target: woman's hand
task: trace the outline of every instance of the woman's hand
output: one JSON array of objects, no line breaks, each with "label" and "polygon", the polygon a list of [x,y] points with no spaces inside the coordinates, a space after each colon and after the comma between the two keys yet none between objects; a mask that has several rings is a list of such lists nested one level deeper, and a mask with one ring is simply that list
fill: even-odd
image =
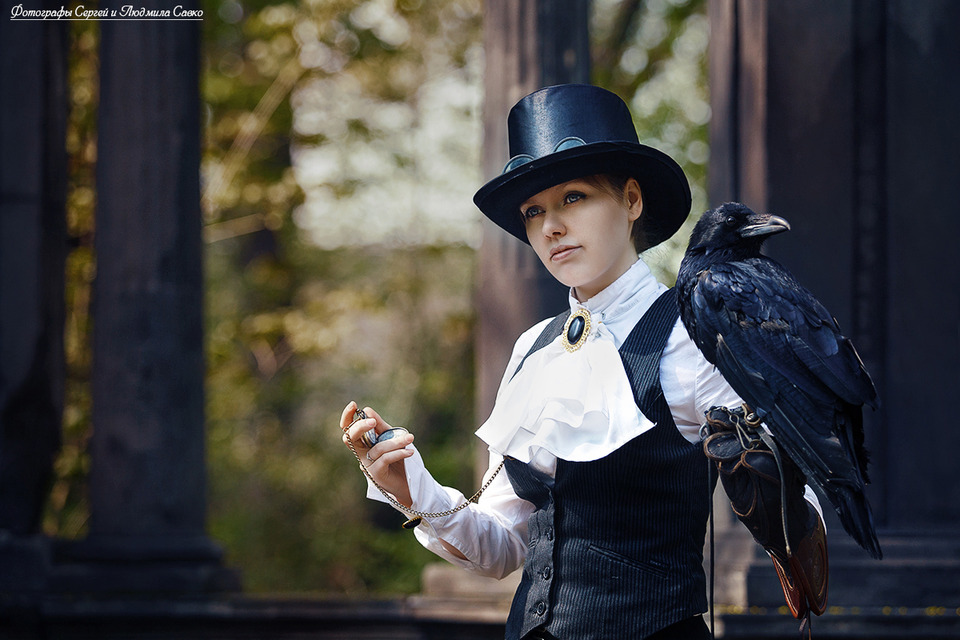
[{"label": "woman's hand", "polygon": [[398,500],[402,504],[410,508],[412,504],[403,461],[413,455],[414,450],[404,448],[413,442],[414,436],[408,432],[376,444],[373,448],[369,448],[361,441],[361,436],[372,429],[378,435],[392,428],[370,407],[362,409],[367,418],[353,422],[359,405],[351,401],[345,408],[340,418],[340,427],[344,431],[343,440],[345,444],[352,443],[371,477]]}]

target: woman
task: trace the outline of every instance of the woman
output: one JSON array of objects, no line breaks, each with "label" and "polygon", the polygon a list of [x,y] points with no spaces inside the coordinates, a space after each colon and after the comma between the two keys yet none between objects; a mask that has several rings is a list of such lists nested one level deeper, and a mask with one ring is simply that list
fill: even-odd
[{"label": "woman", "polygon": [[[507,638],[709,638],[701,613],[707,609],[702,552],[712,486],[698,437],[705,411],[715,405],[740,406],[738,398],[712,366],[704,360],[679,323],[672,291],[656,281],[637,253],[668,239],[681,225],[690,209],[690,188],[680,167],[663,153],[639,143],[627,106],[612,93],[585,84],[548,87],[521,99],[508,116],[511,157],[502,174],[479,189],[474,200],[483,213],[508,232],[530,245],[552,275],[570,289],[570,315],[537,323],[517,340],[491,415],[476,434],[490,447],[489,485],[478,502],[447,516],[423,519],[414,532],[423,545],[448,561],[486,576],[504,577],[523,565],[524,573],[507,622]],[[407,433],[367,448],[360,439],[367,430],[382,433],[391,427],[372,409],[365,409],[366,419],[353,420],[357,405],[350,402],[340,419],[345,441],[368,460],[368,473],[404,506],[431,513],[448,511],[464,502],[463,494],[434,482]],[[372,485],[367,496],[383,499]]]}]

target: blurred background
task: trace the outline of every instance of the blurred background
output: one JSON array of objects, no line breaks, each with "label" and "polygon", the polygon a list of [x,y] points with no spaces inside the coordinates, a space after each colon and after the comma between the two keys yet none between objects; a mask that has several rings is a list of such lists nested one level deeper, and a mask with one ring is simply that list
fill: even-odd
[{"label": "blurred background", "polygon": [[[435,477],[470,494],[475,488],[475,296],[482,217],[470,198],[484,180],[480,166],[483,78],[482,3],[478,0],[354,0],[290,3],[227,0],[202,2],[203,193],[208,511],[209,534],[224,546],[227,564],[242,568],[244,586],[250,592],[413,593],[420,588],[421,569],[435,558],[399,528],[401,514],[364,498],[365,483],[350,452],[340,444],[339,413],[350,399],[374,407],[392,423],[411,427]],[[589,29],[595,62],[594,81],[619,93],[631,104],[641,140],[666,151],[682,164],[692,183],[695,212],[704,209],[709,107],[706,78],[708,27],[705,0],[595,1],[591,8]],[[90,292],[97,266],[93,249],[94,222],[99,22],[70,22],[68,153],[70,170],[67,203],[69,232],[76,245],[67,258],[67,386],[64,437],[42,526],[47,535],[71,539],[86,536],[89,514],[85,490],[91,422],[90,377]],[[672,284],[686,232],[647,258],[663,281]]]}]

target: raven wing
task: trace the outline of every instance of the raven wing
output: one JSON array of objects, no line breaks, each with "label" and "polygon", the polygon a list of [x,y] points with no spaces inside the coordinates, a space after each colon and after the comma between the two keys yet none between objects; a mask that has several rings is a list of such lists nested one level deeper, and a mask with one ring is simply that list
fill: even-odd
[{"label": "raven wing", "polygon": [[808,482],[821,490],[835,507],[845,528],[860,544],[878,558],[880,552],[863,489],[866,481],[867,456],[863,446],[862,405],[876,405],[876,391],[851,342],[843,336],[829,312],[778,263],[762,257],[715,265],[698,274],[689,310],[694,316],[694,340],[709,361],[713,362],[734,390],[761,416],[783,447],[805,474]]}]

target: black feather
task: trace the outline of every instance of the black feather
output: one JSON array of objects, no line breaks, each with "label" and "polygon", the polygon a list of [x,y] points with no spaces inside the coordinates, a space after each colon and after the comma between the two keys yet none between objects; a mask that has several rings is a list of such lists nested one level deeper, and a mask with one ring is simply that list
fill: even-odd
[{"label": "black feather", "polygon": [[704,214],[693,232],[676,281],[682,323],[707,360],[714,364],[735,391],[763,419],[784,450],[805,474],[807,481],[831,501],[848,533],[876,559],[882,556],[864,486],[867,481],[868,456],[864,446],[862,406],[877,407],[877,392],[850,340],[844,336],[829,311],[780,264],[760,254],[763,241],[772,234],[790,229],[785,219],[756,213],[740,203],[728,203]]}]

